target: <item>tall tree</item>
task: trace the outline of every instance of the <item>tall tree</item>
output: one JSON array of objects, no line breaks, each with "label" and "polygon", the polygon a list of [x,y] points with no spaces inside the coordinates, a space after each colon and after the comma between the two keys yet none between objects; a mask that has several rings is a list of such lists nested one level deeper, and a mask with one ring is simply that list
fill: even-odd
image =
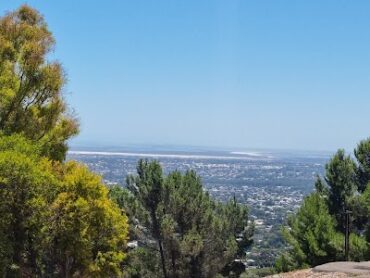
[{"label": "tall tree", "polygon": [[124,259],[128,229],[126,215],[117,205],[108,198],[108,190],[99,177],[84,167],[74,162],[63,163],[67,149],[66,140],[78,132],[78,123],[69,113],[62,94],[66,78],[60,63],[47,61],[48,56],[54,45],[54,40],[42,16],[35,10],[23,4],[19,9],[0,18],[0,215],[0,277],[109,277],[121,275],[121,264]]},{"label": "tall tree", "polygon": [[114,185],[110,189],[109,195],[112,200],[118,204],[118,205],[127,215],[129,223],[129,237],[132,243],[138,243],[136,248],[129,249],[127,253],[127,258],[124,262],[124,277],[131,278],[158,278],[163,277],[163,272],[160,259],[155,248],[151,248],[152,246],[151,242],[147,242],[147,239],[152,238],[150,235],[151,231],[145,227],[150,227],[150,218],[146,209],[141,204],[135,195],[129,190],[118,185]]},{"label": "tall tree", "polygon": [[47,58],[55,43],[53,37],[40,13],[24,4],[17,10],[6,15],[0,19],[0,131],[7,135],[14,133],[20,133],[30,139],[43,142],[43,150],[45,154],[54,159],[63,160],[67,149],[66,140],[78,132],[78,123],[67,111],[67,106],[63,98],[62,93],[66,80],[61,64],[57,62],[50,62]]},{"label": "tall tree", "polygon": [[363,140],[357,145],[357,147],[354,151],[354,153],[358,163],[357,173],[358,181],[358,188],[360,192],[365,192],[366,188],[370,181],[370,138],[367,138],[369,139]]},{"label": "tall tree", "polygon": [[297,213],[288,220],[288,228],[284,228],[284,237],[291,247],[290,252],[280,257],[276,265],[279,270],[288,270],[305,266],[313,266],[317,264],[337,260],[343,258],[343,239],[346,226],[345,219],[346,211],[351,210],[350,225],[350,249],[349,256],[351,260],[367,260],[370,256],[370,249],[369,240],[370,236],[369,205],[369,176],[370,141],[368,139],[360,142],[354,152],[358,163],[345,154],[344,150],[339,150],[326,165],[326,171],[324,180],[318,177],[315,184],[316,191],[306,198]]},{"label": "tall tree", "polygon": [[160,220],[158,217],[157,211],[161,201],[161,197],[164,179],[162,169],[158,162],[153,162],[151,163],[146,160],[140,160],[137,167],[137,177],[129,176],[127,179],[128,188],[131,190],[141,203],[148,212],[151,221],[150,226],[153,236],[157,241],[160,254],[163,274],[164,278],[168,278],[165,257],[163,247],[163,238],[162,233],[160,227]]},{"label": "tall tree", "polygon": [[279,271],[287,271],[298,268],[313,266],[343,258],[342,248],[343,236],[335,230],[336,223],[334,218],[329,214],[329,210],[325,200],[319,193],[315,192],[305,198],[302,205],[296,214],[292,215],[288,220],[288,227],[283,228],[283,235],[285,239],[291,247],[288,252],[279,258],[276,263],[276,266]]},{"label": "tall tree", "polygon": [[[151,222],[152,236],[156,241],[160,237],[162,247],[159,251],[168,277],[180,278],[185,277],[213,277],[222,270],[225,266],[230,265],[229,272],[234,270],[231,265],[235,258],[243,255],[243,249],[251,243],[252,231],[248,222],[248,211],[246,207],[239,204],[233,200],[226,204],[216,202],[204,191],[200,177],[193,171],[189,171],[184,174],[177,171],[171,172],[167,176],[163,175],[162,170],[157,162],[140,161],[138,165],[138,175],[128,177],[128,186],[136,195],[145,208],[153,214]],[[159,230],[154,230],[153,219],[159,224]],[[156,183],[152,181],[161,181]]]},{"label": "tall tree", "polygon": [[326,166],[326,171],[325,180],[328,186],[328,202],[330,214],[335,216],[339,230],[343,232],[345,229],[345,211],[350,208],[350,200],[354,195],[357,190],[356,177],[356,165],[350,156],[345,155],[344,150],[338,150],[336,154],[334,155]]}]

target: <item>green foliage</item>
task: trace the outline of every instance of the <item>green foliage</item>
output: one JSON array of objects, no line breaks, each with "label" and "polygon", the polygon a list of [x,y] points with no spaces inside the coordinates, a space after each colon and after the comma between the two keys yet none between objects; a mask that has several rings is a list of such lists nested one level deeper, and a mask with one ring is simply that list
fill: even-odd
[{"label": "green foliage", "polygon": [[127,217],[119,207],[109,199],[108,190],[99,177],[75,162],[63,163],[67,149],[66,141],[78,132],[78,123],[68,112],[62,93],[66,78],[60,63],[47,61],[47,57],[54,46],[54,40],[42,16],[30,7],[23,5],[19,9],[0,18],[0,211],[0,277],[115,277],[121,275],[121,265],[124,258],[128,231]]},{"label": "green foliage", "polygon": [[160,258],[162,273],[166,273],[167,277],[213,277],[225,267],[232,264],[237,255],[243,255],[243,249],[251,243],[250,237],[254,231],[248,225],[248,211],[246,207],[240,205],[234,200],[226,204],[215,202],[203,189],[201,181],[194,171],[189,171],[184,174],[177,171],[171,172],[168,176],[164,176],[160,165],[156,162],[149,162],[142,159],[138,164],[138,175],[127,177],[128,187],[148,213],[149,219],[150,238],[144,239],[149,247],[151,237],[157,242]]},{"label": "green foliage", "polygon": [[88,169],[73,162],[62,164],[37,155],[39,148],[28,140],[17,135],[0,137],[0,214],[0,276],[94,276],[117,275],[121,273],[120,266],[125,256],[125,249],[128,229],[126,216],[122,212],[108,197],[108,190],[101,182],[100,178],[88,171]]},{"label": "green foliage", "polygon": [[[0,153],[0,247],[0,276],[7,275],[17,275],[13,272],[22,273],[29,273],[35,275],[40,273],[42,268],[40,262],[44,245],[43,239],[45,238],[47,231],[43,228],[48,220],[48,194],[51,187],[58,187],[58,182],[51,172],[51,166],[48,160],[42,159],[34,159],[28,155],[12,150],[5,150],[4,144],[0,143],[2,149]],[[27,147],[23,139],[17,145],[29,150],[33,147]],[[14,142],[15,138],[6,140]]]},{"label": "green foliage", "polygon": [[354,153],[358,163],[357,173],[358,183],[358,188],[360,192],[366,191],[366,187],[370,181],[370,138],[369,138],[365,140],[363,140],[358,144],[356,150],[355,148]]},{"label": "green foliage", "polygon": [[369,219],[369,208],[367,205],[366,194],[356,194],[350,199],[349,206],[351,213],[351,228],[352,232],[354,232],[358,234],[361,234],[364,229],[366,229]]},{"label": "green foliage", "polygon": [[282,272],[288,272],[295,269],[302,268],[305,266],[300,266],[296,263],[295,258],[292,253],[288,253],[286,252],[282,254],[275,260],[275,264],[274,267],[275,271],[279,273]]},{"label": "green foliage", "polygon": [[0,133],[0,152],[7,151],[14,151],[18,153],[21,153],[29,157],[35,158],[40,157],[42,153],[40,144],[32,142],[29,140],[18,134],[13,134],[10,136],[4,136],[4,134]]},{"label": "green foliage", "polygon": [[350,246],[349,259],[357,261],[370,259],[370,248],[369,244],[370,238],[370,187],[368,186],[370,179],[370,138],[360,142],[354,152],[357,163],[342,150],[338,150],[326,166],[325,181],[318,177],[315,184],[316,192],[306,198],[298,212],[289,219],[287,227],[283,228],[283,236],[291,248],[276,261],[276,270],[281,271],[286,271],[307,266],[312,266],[344,258],[343,254],[345,223],[345,211],[350,210]]},{"label": "green foliage", "polygon": [[315,183],[315,188],[316,192],[320,194],[322,196],[326,198],[327,198],[329,194],[329,190],[328,187],[324,181],[322,180],[320,176],[317,176]]},{"label": "green foliage", "polygon": [[158,162],[149,163],[147,160],[139,160],[137,168],[137,176],[127,176],[127,183],[128,187],[136,197],[148,214],[150,219],[150,224],[149,228],[154,239],[157,240],[161,261],[163,276],[167,278],[167,269],[165,260],[165,256],[163,248],[163,240],[161,232],[160,221],[157,214],[157,210],[160,206],[163,183],[163,175],[161,167]]},{"label": "green foliage", "polygon": [[53,261],[56,269],[61,269],[61,273],[68,275],[93,276],[107,276],[120,274],[120,264],[125,257],[124,250],[127,238],[127,217],[121,211],[108,197],[108,190],[101,182],[100,177],[92,173],[85,167],[81,166],[74,162],[70,162],[64,165],[63,173],[61,191],[50,205],[52,220],[49,226],[50,234],[50,244],[53,251],[50,257]]},{"label": "green foliage", "polygon": [[144,236],[144,231],[140,229],[138,223],[144,223],[144,224],[148,223],[148,216],[146,212],[141,205],[135,196],[127,189],[117,185],[111,187],[109,191],[109,195],[110,199],[114,201],[122,210],[126,214],[128,218],[129,224],[129,237],[132,241]]},{"label": "green foliage", "polygon": [[[366,212],[367,217],[365,237],[366,237],[367,242],[370,242],[370,186],[367,186],[367,187],[363,194],[362,194],[360,199],[361,201],[362,206]],[[370,258],[370,253],[369,256]]]},{"label": "green foliage", "polygon": [[7,135],[15,133],[23,134],[27,138],[41,142],[43,154],[57,160],[63,160],[67,151],[66,140],[78,132],[78,123],[67,111],[67,107],[62,96],[62,90],[66,80],[62,67],[58,62],[48,62],[47,56],[54,47],[54,40],[42,16],[36,10],[24,5],[17,10],[6,15],[0,19],[0,131]]},{"label": "green foliage", "polygon": [[352,261],[364,261],[369,259],[370,258],[369,249],[369,244],[363,236],[359,236],[355,234],[350,234],[350,245],[349,256]]},{"label": "green foliage", "polygon": [[356,178],[356,165],[354,161],[349,157],[351,156],[346,156],[344,150],[339,150],[337,152],[326,166],[326,174],[325,179],[328,186],[328,202],[330,214],[336,218],[339,230],[343,232],[345,228],[344,226],[345,220],[345,210],[350,208],[349,204],[350,200],[354,195],[357,189]]},{"label": "green foliage", "polygon": [[260,268],[258,269],[249,269],[239,277],[242,278],[254,278],[265,277],[271,275],[273,275],[275,272],[273,268]]},{"label": "green foliage", "polygon": [[296,214],[291,216],[288,221],[288,227],[283,227],[283,235],[291,249],[282,257],[278,261],[276,267],[279,271],[287,271],[292,269],[318,265],[323,263],[337,260],[343,257],[342,250],[343,236],[335,230],[335,221],[329,213],[325,200],[317,193],[313,193],[305,198],[302,205]]},{"label": "green foliage", "polygon": [[159,259],[157,255],[157,251],[149,248],[144,248],[140,247],[131,251],[127,254],[127,258],[125,261],[125,270],[124,277],[131,278],[162,278],[163,276],[160,269],[160,264]]}]

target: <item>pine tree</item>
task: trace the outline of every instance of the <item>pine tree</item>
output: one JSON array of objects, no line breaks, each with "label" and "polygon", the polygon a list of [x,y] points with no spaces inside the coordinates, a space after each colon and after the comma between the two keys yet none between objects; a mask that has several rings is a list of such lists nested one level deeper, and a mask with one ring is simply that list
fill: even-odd
[{"label": "pine tree", "polygon": [[311,266],[343,258],[343,240],[345,227],[345,214],[348,209],[351,213],[350,220],[350,246],[349,259],[354,260],[366,260],[370,258],[370,247],[369,243],[370,227],[369,184],[369,171],[370,143],[369,139],[360,142],[354,152],[357,163],[349,156],[345,155],[344,150],[339,150],[326,165],[326,171],[324,180],[318,176],[315,185],[316,191],[305,199],[298,212],[289,219],[288,226],[283,229],[283,236],[291,248],[287,254],[283,254],[276,262],[277,270],[284,271],[306,266]]},{"label": "pine tree", "polygon": [[288,220],[288,226],[283,228],[283,235],[290,247],[289,251],[277,260],[276,266],[279,271],[288,271],[293,269],[314,266],[324,263],[337,260],[343,258],[342,248],[343,240],[343,235],[335,231],[336,222],[334,218],[329,214],[329,210],[325,200],[319,193],[315,192],[305,198],[297,213],[291,216]]},{"label": "pine tree", "polygon": [[[250,244],[253,231],[248,223],[248,211],[246,207],[239,204],[234,199],[225,205],[215,201],[204,191],[200,177],[193,171],[189,171],[183,174],[178,171],[171,172],[165,177],[158,162],[139,161],[138,166],[138,175],[128,177],[128,187],[137,197],[139,201],[151,216],[149,225],[151,232],[151,237],[157,241],[162,267],[166,269],[167,277],[213,277],[226,266],[230,266],[236,257],[243,256],[243,249]],[[154,221],[157,221],[159,230],[155,229]],[[161,243],[162,249],[160,249],[159,239]],[[229,271],[233,270],[232,266]]]},{"label": "pine tree", "polygon": [[356,165],[350,156],[346,156],[344,150],[338,150],[336,154],[332,158],[326,166],[326,171],[325,180],[328,186],[328,202],[330,214],[334,216],[337,222],[338,228],[343,233],[345,229],[345,211],[350,208],[350,200],[354,195],[357,190],[356,177]]},{"label": "pine tree", "polygon": [[354,154],[357,160],[358,164],[357,172],[358,184],[358,188],[360,192],[364,192],[366,189],[370,181],[370,138],[363,140],[358,144],[356,149],[354,150]]},{"label": "pine tree", "polygon": [[154,238],[157,240],[159,251],[160,253],[163,276],[166,278],[168,277],[166,264],[164,252],[163,247],[163,238],[162,233],[160,227],[160,220],[158,217],[157,211],[161,201],[161,197],[163,185],[163,173],[161,167],[158,162],[154,162],[150,163],[146,160],[140,160],[137,167],[137,171],[138,175],[136,177],[130,176],[127,179],[128,187],[138,199],[146,210],[147,210],[151,221],[150,224],[150,228]]}]

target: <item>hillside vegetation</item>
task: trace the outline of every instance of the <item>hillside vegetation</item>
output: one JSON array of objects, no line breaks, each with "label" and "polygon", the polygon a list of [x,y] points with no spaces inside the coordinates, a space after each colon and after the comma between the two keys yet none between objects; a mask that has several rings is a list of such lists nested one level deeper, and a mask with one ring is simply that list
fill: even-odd
[{"label": "hillside vegetation", "polygon": [[[245,265],[235,260],[244,256],[244,248],[252,243],[253,225],[248,223],[248,208],[232,200],[225,204],[214,201],[203,189],[200,178],[193,170],[183,174],[176,171],[165,176],[159,163],[143,160],[138,163],[137,174],[127,178],[127,190],[118,186],[110,188],[103,184],[101,178],[76,162],[66,162],[67,140],[79,133],[79,123],[69,110],[62,93],[66,82],[65,73],[60,63],[47,59],[55,43],[53,37],[40,13],[25,4],[15,11],[7,14],[0,19],[0,266],[0,277],[213,277],[218,274],[241,273]],[[137,249],[129,250],[128,240],[139,242]]]},{"label": "hillside vegetation", "polygon": [[[128,176],[125,184],[108,187],[102,181],[101,177],[93,173],[85,166],[73,161],[67,162],[68,140],[79,133],[79,123],[69,108],[62,93],[66,84],[65,73],[60,63],[48,60],[55,41],[44,19],[37,10],[25,5],[0,18],[0,277],[160,277],[171,278],[252,277],[272,273],[272,269],[245,271],[245,251],[253,242],[254,223],[248,219],[249,209],[235,198],[223,203],[213,199],[204,190],[201,179],[194,171],[181,172],[175,171],[165,174],[158,161],[139,160],[136,173]],[[310,267],[329,262],[344,259],[343,245],[346,213],[350,210],[350,260],[370,260],[370,185],[370,139],[360,141],[352,157],[339,149],[326,166],[326,176],[317,178],[314,192],[305,198],[302,205],[295,214],[290,216],[282,230],[288,247],[276,262],[275,271],[281,272]]]},{"label": "hillside vegetation", "polygon": [[370,138],[360,142],[354,152],[355,159],[345,154],[344,150],[338,150],[326,166],[326,173],[324,177],[318,177],[315,186],[315,191],[306,197],[296,214],[290,216],[287,222],[287,226],[283,228],[283,235],[289,246],[286,252],[276,262],[277,271],[287,271],[299,268],[310,267],[329,262],[345,260],[344,247],[344,235],[346,228],[346,213],[350,213],[349,226],[350,233],[349,242],[349,260],[362,261],[370,259],[370,224],[369,220],[370,210],[370,161]]}]

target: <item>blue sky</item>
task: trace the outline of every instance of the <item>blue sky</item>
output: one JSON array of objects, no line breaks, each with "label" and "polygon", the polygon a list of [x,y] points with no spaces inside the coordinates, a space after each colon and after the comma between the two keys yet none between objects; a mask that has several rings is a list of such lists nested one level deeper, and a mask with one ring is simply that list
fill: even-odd
[{"label": "blue sky", "polygon": [[[102,145],[159,144],[233,147],[237,149],[252,148],[318,150],[333,150],[343,147],[351,150],[359,140],[370,136],[370,16],[370,1],[311,0],[307,1],[241,1],[162,1],[158,0],[146,1],[77,1],[73,0],[53,1],[36,0],[26,2],[41,11],[58,41],[53,56],[63,63],[69,80],[65,89],[68,101],[76,111],[81,121],[81,134],[74,140],[74,144]],[[0,13],[13,10],[25,1],[0,1]]]}]

